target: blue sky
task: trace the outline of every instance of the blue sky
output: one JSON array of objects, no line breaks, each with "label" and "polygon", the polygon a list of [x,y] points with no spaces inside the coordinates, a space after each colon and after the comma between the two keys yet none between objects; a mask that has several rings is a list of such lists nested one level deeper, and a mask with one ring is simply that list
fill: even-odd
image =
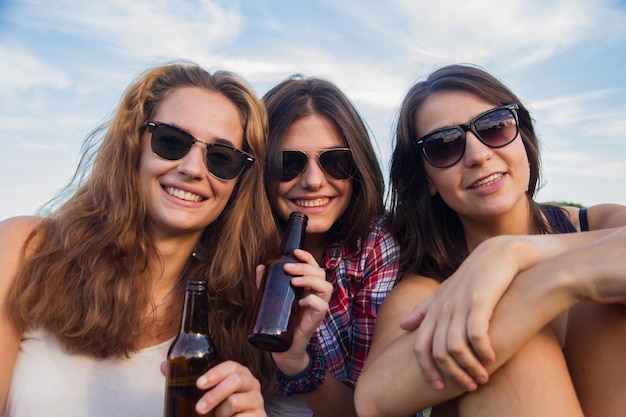
[{"label": "blue sky", "polygon": [[295,1],[287,0],[212,1],[114,0],[105,1],[59,0],[0,0],[0,196],[0,218],[32,213],[70,180],[78,161],[82,141],[92,128],[108,119],[127,84],[146,67],[179,58],[193,60],[205,66],[232,70],[247,79],[260,95],[292,72],[327,77],[339,85],[351,98],[371,127],[386,173],[391,146],[392,127],[399,104],[410,85],[439,66],[452,63],[478,63],[508,84],[531,110],[542,142],[544,186],[538,194],[538,200],[572,201],[588,205],[605,202],[626,203],[626,14],[625,0],[454,0],[340,0]]}]

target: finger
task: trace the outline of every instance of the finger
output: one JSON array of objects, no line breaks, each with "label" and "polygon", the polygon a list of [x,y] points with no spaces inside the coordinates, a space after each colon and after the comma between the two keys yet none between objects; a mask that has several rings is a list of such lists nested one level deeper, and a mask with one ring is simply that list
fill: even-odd
[{"label": "finger", "polygon": [[[452,320],[450,311],[445,310],[443,314],[438,317],[438,323],[433,334],[432,353],[435,363],[440,373],[446,380],[450,380],[458,386],[468,391],[472,391],[477,388],[477,384],[467,372],[459,366],[455,359],[451,355],[448,337],[449,329],[449,324]],[[453,348],[458,349],[455,345]]]},{"label": "finger", "polygon": [[313,255],[309,252],[302,249],[297,249],[295,250],[294,251],[294,256],[299,260],[307,264],[312,265],[319,267],[319,265]]},{"label": "finger", "polygon": [[424,320],[415,333],[415,339],[413,347],[415,357],[419,366],[427,381],[433,389],[439,390],[444,388],[444,380],[437,368],[432,355],[432,347],[434,328],[434,322],[429,320]]},{"label": "finger", "polygon": [[261,284],[262,279],[265,269],[265,265],[261,265],[263,264],[256,266],[256,282],[257,288],[259,288]]},{"label": "finger", "polygon": [[199,377],[196,383],[197,387],[201,389],[208,389],[212,388],[228,376],[228,375],[236,373],[247,374],[252,375],[249,369],[235,361],[230,360],[219,363]]},{"label": "finger", "polygon": [[422,322],[429,308],[433,301],[433,296],[431,295],[415,307],[410,314],[400,320],[400,327],[405,330],[410,331],[416,329]]},{"label": "finger", "polygon": [[333,287],[329,282],[325,281],[312,277],[295,277],[291,279],[291,284],[295,287],[302,289],[304,291],[302,297],[303,298],[308,295],[312,294],[318,297],[327,302],[329,301],[332,295]]},{"label": "finger", "polygon": [[318,266],[304,263],[295,263],[292,262],[284,264],[284,271],[288,274],[292,276],[310,276],[320,280],[325,281],[326,279],[326,271]]},{"label": "finger", "polygon": [[260,403],[262,407],[263,402],[260,390],[260,384],[255,378],[250,375],[236,373],[230,375],[213,388],[205,393],[201,398],[196,405],[196,411],[202,414],[208,413],[210,410],[215,409],[217,415],[233,416],[238,412],[256,406]]},{"label": "finger", "polygon": [[228,417],[235,416],[239,417],[252,416],[259,416],[264,410],[264,401],[260,392],[252,391],[245,392],[238,392],[231,395],[225,400],[219,404],[215,409],[215,417]]},{"label": "finger", "polygon": [[485,315],[478,311],[470,311],[467,321],[467,333],[469,342],[478,359],[484,365],[488,365],[495,362],[496,356],[488,333],[491,314]]},{"label": "finger", "polygon": [[304,314],[312,313],[316,316],[320,316],[323,318],[327,312],[329,308],[329,303],[316,295],[310,294],[299,300],[299,305],[303,310]]},{"label": "finger", "polygon": [[[447,330],[447,349],[451,357],[457,366],[451,369],[456,370],[458,368],[462,369],[478,384],[482,384],[487,382],[489,375],[470,345],[467,333],[467,328],[464,309],[461,314],[457,310],[453,316]],[[455,381],[463,378],[463,376],[453,374],[448,376]],[[444,374],[447,372],[442,370]]]},{"label": "finger", "polygon": [[227,361],[216,366],[203,375],[197,382],[197,386],[201,389],[208,389],[200,399],[196,405],[196,409],[199,413],[204,414],[217,407],[221,407],[223,403],[229,403],[231,396],[236,393],[249,393],[253,395],[258,392],[260,396],[260,384],[247,368],[233,361]]}]

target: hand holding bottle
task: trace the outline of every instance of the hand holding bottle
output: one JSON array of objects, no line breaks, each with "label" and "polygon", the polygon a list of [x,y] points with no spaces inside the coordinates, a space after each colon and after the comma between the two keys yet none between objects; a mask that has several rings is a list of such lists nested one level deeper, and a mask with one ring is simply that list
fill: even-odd
[{"label": "hand holding bottle", "polygon": [[213,367],[197,380],[197,387],[205,392],[196,405],[196,410],[203,415],[211,410],[217,415],[226,416],[244,415],[254,417],[265,417],[264,400],[262,395],[260,382],[254,377],[248,368],[234,361],[225,361]]},{"label": "hand holding bottle", "polygon": [[163,363],[161,369],[167,379],[166,386],[165,417],[190,417],[203,415],[214,416],[219,409],[219,416],[231,416],[243,413],[253,416],[265,416],[264,405],[259,382],[245,366],[233,361],[218,362],[213,343],[209,335],[207,285],[205,280],[187,280],[185,288],[185,297],[179,333],[169,349],[167,361]]},{"label": "hand holding bottle", "polygon": [[333,289],[332,284],[326,281],[326,273],[324,269],[319,267],[315,259],[309,252],[302,250],[296,250],[295,255],[302,263],[285,264],[285,271],[293,277],[291,282],[294,287],[301,288],[302,295],[299,301],[300,312],[294,332],[292,346],[286,352],[274,352],[272,355],[276,364],[282,372],[288,375],[296,374],[305,368],[309,362],[309,357],[305,349],[328,311],[329,303]]}]

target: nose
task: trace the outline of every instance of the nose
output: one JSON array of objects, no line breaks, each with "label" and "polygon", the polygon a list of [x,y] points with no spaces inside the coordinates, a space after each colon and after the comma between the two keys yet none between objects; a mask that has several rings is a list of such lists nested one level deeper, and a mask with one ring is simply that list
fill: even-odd
[{"label": "nose", "polygon": [[207,171],[207,168],[205,160],[206,149],[206,145],[202,143],[194,143],[187,154],[181,159],[179,161],[177,168],[180,173],[192,178],[200,178],[206,175]]},{"label": "nose", "polygon": [[467,167],[480,166],[493,157],[493,149],[481,142],[471,131],[466,131],[466,137],[465,152],[463,158],[463,162]]},{"label": "nose", "polygon": [[326,180],[326,175],[319,164],[319,161],[317,157],[310,156],[308,162],[308,163],[304,171],[300,177],[300,182],[303,188],[312,189],[318,189],[322,187]]}]

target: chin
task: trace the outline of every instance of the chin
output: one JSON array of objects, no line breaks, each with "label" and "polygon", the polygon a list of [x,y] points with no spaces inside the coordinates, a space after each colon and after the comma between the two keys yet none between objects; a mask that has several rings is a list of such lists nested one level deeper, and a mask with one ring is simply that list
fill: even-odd
[{"label": "chin", "polygon": [[310,219],[307,228],[306,233],[309,234],[324,234],[328,232],[332,226],[332,224],[320,224],[317,222],[311,222]]}]

